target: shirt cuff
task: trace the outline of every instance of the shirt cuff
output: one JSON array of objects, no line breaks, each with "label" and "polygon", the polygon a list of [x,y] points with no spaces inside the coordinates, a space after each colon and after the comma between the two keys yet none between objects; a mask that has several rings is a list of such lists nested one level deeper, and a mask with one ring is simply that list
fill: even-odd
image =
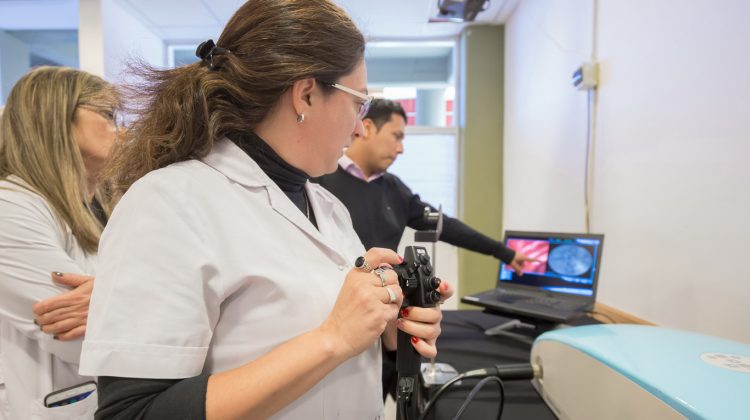
[{"label": "shirt cuff", "polygon": [[502,261],[507,264],[511,263],[515,257],[516,251],[505,246],[501,244],[496,248],[494,256]]},{"label": "shirt cuff", "polygon": [[82,349],[79,374],[87,376],[111,376],[133,378],[179,379],[196,376],[202,373],[208,347],[187,347],[100,341],[84,341]]}]

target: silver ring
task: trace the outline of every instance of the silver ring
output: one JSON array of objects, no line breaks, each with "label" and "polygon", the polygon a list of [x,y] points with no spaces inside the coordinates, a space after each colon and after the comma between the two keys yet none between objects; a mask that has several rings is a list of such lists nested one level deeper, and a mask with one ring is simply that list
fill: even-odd
[{"label": "silver ring", "polygon": [[369,265],[364,256],[361,256],[356,259],[354,264],[355,268],[359,269],[365,272],[372,272],[373,268]]},{"label": "silver ring", "polygon": [[385,269],[381,267],[374,270],[373,269],[373,273],[377,275],[380,278],[381,282],[381,286],[384,287],[386,286],[386,282]]},{"label": "silver ring", "polygon": [[397,299],[397,297],[394,291],[389,287],[384,287],[387,292],[388,292],[389,296],[389,302],[387,303],[391,304],[396,303]]}]

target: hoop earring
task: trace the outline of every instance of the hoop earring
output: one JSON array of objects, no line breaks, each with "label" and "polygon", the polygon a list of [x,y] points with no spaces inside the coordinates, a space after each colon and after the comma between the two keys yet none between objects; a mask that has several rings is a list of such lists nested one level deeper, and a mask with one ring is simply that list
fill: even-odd
[{"label": "hoop earring", "polygon": [[302,113],[300,113],[297,117],[297,122],[299,123],[303,123],[305,119],[305,115]]}]

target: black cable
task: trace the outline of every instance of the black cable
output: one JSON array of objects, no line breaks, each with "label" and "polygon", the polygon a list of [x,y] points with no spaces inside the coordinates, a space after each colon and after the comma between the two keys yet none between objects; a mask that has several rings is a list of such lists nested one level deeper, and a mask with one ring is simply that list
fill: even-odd
[{"label": "black cable", "polygon": [[451,379],[441,386],[427,403],[418,419],[421,420],[425,419],[440,397],[447,389],[455,383],[464,379],[479,378],[484,378],[494,376],[500,379],[512,380],[527,379],[531,379],[535,376],[531,364],[525,363],[524,364],[502,365],[494,366],[490,368],[478,369],[462,373]]},{"label": "black cable", "polygon": [[471,378],[485,377],[488,373],[485,369],[479,369],[481,370],[470,371],[462,373],[451,379],[441,386],[436,392],[433,397],[429,400],[421,414],[418,420],[424,420],[427,416],[439,398],[449,387],[455,383],[464,379]]},{"label": "black cable", "polygon": [[497,417],[497,420],[500,420],[501,418],[504,406],[504,400],[505,394],[504,387],[502,381],[499,377],[495,376],[488,376],[477,383],[472,389],[462,405],[452,420],[459,420],[462,415],[471,402],[482,387],[487,383],[492,380],[496,381],[498,383],[500,392],[500,405]]}]

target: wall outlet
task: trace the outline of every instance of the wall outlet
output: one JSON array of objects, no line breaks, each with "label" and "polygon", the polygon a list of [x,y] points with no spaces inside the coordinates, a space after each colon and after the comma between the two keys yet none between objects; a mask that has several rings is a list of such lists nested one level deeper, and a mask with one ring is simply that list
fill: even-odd
[{"label": "wall outlet", "polygon": [[594,62],[585,62],[572,74],[572,84],[579,90],[590,90],[597,87],[598,79],[598,64]]}]

